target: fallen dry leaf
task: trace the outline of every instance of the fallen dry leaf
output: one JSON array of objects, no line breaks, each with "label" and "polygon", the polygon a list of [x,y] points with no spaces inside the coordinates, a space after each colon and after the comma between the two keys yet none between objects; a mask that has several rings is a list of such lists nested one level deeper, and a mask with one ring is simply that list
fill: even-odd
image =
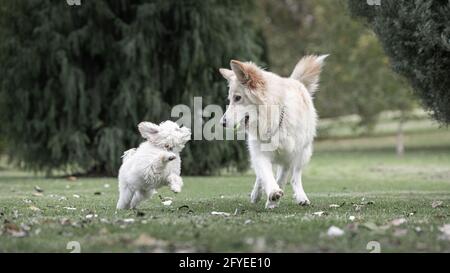
[{"label": "fallen dry leaf", "polygon": [[128,219],[123,219],[123,222],[129,224],[136,222],[135,221],[135,219],[131,218],[126,218]]},{"label": "fallen dry leaf", "polygon": [[24,223],[23,222],[20,226],[21,229],[28,232],[29,231],[31,230],[31,226],[28,225]]},{"label": "fallen dry leaf", "polygon": [[328,236],[333,238],[335,237],[339,237],[344,235],[346,233],[343,230],[335,226],[332,226],[328,229],[327,234]]},{"label": "fallen dry leaf", "polygon": [[77,210],[77,208],[73,207],[63,207],[64,209],[72,211]]},{"label": "fallen dry leaf", "polygon": [[99,234],[102,235],[108,235],[110,233],[109,230],[104,227],[101,229],[100,228]]},{"label": "fallen dry leaf", "polygon": [[35,206],[30,206],[29,209],[33,211],[37,212],[41,211],[41,209]]},{"label": "fallen dry leaf", "polygon": [[357,211],[358,212],[362,210],[363,206],[364,205],[357,204],[353,204],[353,206],[356,212]]},{"label": "fallen dry leaf", "polygon": [[33,192],[32,195],[37,197],[41,197],[44,195],[42,193],[38,192]]},{"label": "fallen dry leaf", "polygon": [[79,199],[80,197],[81,196],[77,194],[73,194],[73,197]]},{"label": "fallen dry leaf", "polygon": [[442,207],[443,203],[443,201],[437,200],[435,201],[433,201],[431,205],[433,209],[434,208],[437,208]]},{"label": "fallen dry leaf", "polygon": [[395,229],[393,235],[396,237],[403,237],[407,235],[408,231],[407,229]]},{"label": "fallen dry leaf", "polygon": [[133,245],[138,246],[151,246],[155,245],[158,241],[158,240],[152,237],[145,234],[141,234],[134,242],[133,240]]},{"label": "fallen dry leaf", "polygon": [[222,212],[212,211],[211,214],[214,215],[226,216],[226,217],[231,215],[231,214],[226,212]]},{"label": "fallen dry leaf", "polygon": [[352,221],[353,221],[357,218],[355,216],[351,215],[350,217],[349,215],[349,220]]},{"label": "fallen dry leaf", "polygon": [[407,222],[408,221],[404,218],[397,218],[399,219],[395,219],[390,222],[391,225],[396,227],[401,225]]},{"label": "fallen dry leaf", "polygon": [[341,206],[337,204],[332,204],[328,206],[330,207],[328,208],[338,208]]},{"label": "fallen dry leaf", "polygon": [[8,223],[4,224],[4,229],[6,233],[14,237],[20,238],[24,237],[28,235],[28,233],[20,227],[15,224],[11,223]]},{"label": "fallen dry leaf", "polygon": [[379,226],[378,227],[375,223],[371,222],[366,222],[368,223],[364,223],[363,226],[364,227],[370,230],[371,230],[375,231],[380,229]]},{"label": "fallen dry leaf", "polygon": [[78,178],[74,176],[70,176],[66,178],[68,179],[66,180],[68,180],[72,182],[76,181],[77,179]]},{"label": "fallen dry leaf", "polygon": [[170,206],[171,205],[173,201],[171,200],[165,200],[167,201],[162,201],[162,204],[165,206]]},{"label": "fallen dry leaf", "polygon": [[36,185],[34,188],[35,191],[41,193],[44,191],[43,189]]},{"label": "fallen dry leaf", "polygon": [[95,218],[99,217],[98,216],[97,214],[89,214],[84,217],[89,220]]},{"label": "fallen dry leaf", "polygon": [[347,229],[351,232],[355,233],[358,232],[359,226],[359,224],[357,223],[351,223],[347,225]]},{"label": "fallen dry leaf", "polygon": [[320,216],[319,217],[323,215],[327,215],[328,214],[324,211],[320,211],[312,213],[312,215],[316,216]]},{"label": "fallen dry leaf", "polygon": [[68,218],[61,218],[59,222],[61,225],[66,226],[71,225],[71,220]]}]

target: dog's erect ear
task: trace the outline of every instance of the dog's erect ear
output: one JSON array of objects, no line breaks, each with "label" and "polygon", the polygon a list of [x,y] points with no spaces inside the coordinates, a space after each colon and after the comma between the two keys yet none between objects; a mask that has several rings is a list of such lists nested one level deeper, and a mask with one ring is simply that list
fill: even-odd
[{"label": "dog's erect ear", "polygon": [[149,122],[142,122],[138,124],[138,129],[141,134],[142,137],[146,139],[149,139],[159,132],[159,126],[153,123]]},{"label": "dog's erect ear", "polygon": [[255,90],[264,87],[265,83],[261,72],[259,68],[255,65],[250,63],[243,63],[239,61],[232,60],[230,64],[233,71],[240,83],[244,85],[250,89]]},{"label": "dog's erect ear", "polygon": [[245,84],[250,80],[248,75],[246,72],[245,64],[239,61],[233,60],[230,62],[230,66],[240,82],[243,84]]},{"label": "dog's erect ear", "polygon": [[223,68],[220,68],[219,71],[224,78],[228,81],[232,80],[231,79],[234,74],[234,72],[232,70]]}]

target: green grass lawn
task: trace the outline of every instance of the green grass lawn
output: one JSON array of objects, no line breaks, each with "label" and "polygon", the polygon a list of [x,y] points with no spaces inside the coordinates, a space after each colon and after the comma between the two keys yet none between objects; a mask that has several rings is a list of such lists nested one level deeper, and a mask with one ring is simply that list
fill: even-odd
[{"label": "green grass lawn", "polygon": [[[232,252],[236,251],[277,252],[369,252],[366,247],[370,241],[379,242],[382,252],[450,252],[450,239],[439,229],[445,224],[450,224],[450,131],[446,129],[435,129],[430,131],[407,134],[406,143],[406,155],[401,158],[395,157],[393,145],[395,137],[386,133],[378,137],[331,140],[317,142],[314,156],[304,176],[304,186],[312,202],[310,207],[298,207],[291,198],[292,191],[288,185],[279,208],[269,211],[265,210],[263,203],[250,205],[248,196],[255,177],[251,175],[244,175],[213,177],[186,177],[183,192],[175,196],[166,189],[161,189],[159,193],[162,197],[173,197],[173,203],[166,207],[157,196],[143,203],[139,211],[114,211],[118,194],[116,180],[112,178],[98,179],[79,179],[72,181],[65,179],[47,179],[7,169],[0,170],[0,252],[71,252],[66,247],[70,241],[80,242],[82,252],[123,252],[164,251]],[[341,237],[329,237],[326,232],[333,225],[345,231]],[[230,216],[212,215],[213,211],[230,213]],[[42,194],[36,194],[35,185],[43,189]],[[340,205],[336,209],[329,205]]]}]

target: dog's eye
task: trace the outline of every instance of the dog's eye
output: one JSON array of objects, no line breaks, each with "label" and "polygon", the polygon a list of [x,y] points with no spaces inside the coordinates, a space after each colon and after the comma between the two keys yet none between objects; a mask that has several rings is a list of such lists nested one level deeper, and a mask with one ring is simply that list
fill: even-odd
[{"label": "dog's eye", "polygon": [[240,96],[234,96],[234,101],[236,102],[240,101],[242,97]]}]

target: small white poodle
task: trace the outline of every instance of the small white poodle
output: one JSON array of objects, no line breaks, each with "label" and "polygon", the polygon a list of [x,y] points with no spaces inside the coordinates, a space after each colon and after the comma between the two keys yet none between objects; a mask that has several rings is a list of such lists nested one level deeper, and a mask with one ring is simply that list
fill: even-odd
[{"label": "small white poodle", "polygon": [[122,165],[119,170],[118,178],[119,182],[119,191],[120,195],[117,205],[117,209],[134,209],[142,201],[150,197],[155,193],[157,188],[168,185],[174,193],[180,192],[183,184],[182,178],[180,177],[181,161],[179,154],[189,140],[191,135],[190,128],[182,127],[171,121],[164,121],[159,126],[150,122],[142,122],[137,126],[141,134],[147,141],[141,143],[138,149],[134,148],[124,152]]}]

